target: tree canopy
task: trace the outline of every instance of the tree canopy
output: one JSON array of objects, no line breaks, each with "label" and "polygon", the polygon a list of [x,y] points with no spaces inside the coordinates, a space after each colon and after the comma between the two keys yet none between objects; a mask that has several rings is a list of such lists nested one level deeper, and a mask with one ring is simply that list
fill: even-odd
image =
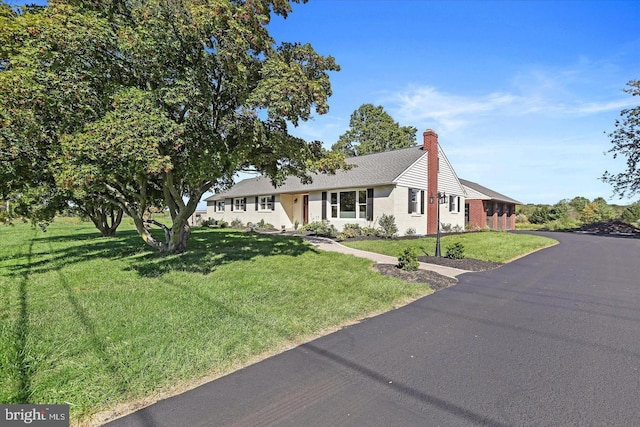
[{"label": "tree canopy", "polygon": [[[138,231],[147,244],[163,252],[185,251],[189,232],[188,221],[204,192],[228,189],[238,171],[253,170],[270,177],[276,186],[291,174],[308,183],[312,172],[331,172],[344,165],[343,159],[325,151],[319,141],[308,142],[289,134],[288,127],[327,111],[331,89],[328,72],[340,70],[332,57],[320,55],[308,44],[282,42],[278,46],[266,28],[274,14],[286,17],[291,11],[290,0],[187,0],[176,2],[153,0],[134,2],[52,1],[42,10],[24,9],[22,13],[3,12],[11,24],[2,40],[16,40],[1,48],[0,75],[6,74],[2,85],[14,83],[16,90],[7,97],[17,117],[28,126],[14,126],[4,117],[8,136],[3,143],[10,156],[24,160],[22,153],[34,146],[34,151],[43,157],[58,188],[68,191],[78,200],[99,200],[120,208],[132,217]],[[165,225],[148,216],[151,207],[168,208],[172,224]],[[164,239],[157,239],[148,229],[153,223],[164,230]]]},{"label": "tree canopy", "polygon": [[371,104],[364,104],[352,113],[348,130],[340,136],[338,141],[331,147],[334,152],[341,152],[348,156],[354,156],[410,147],[416,144],[416,128],[411,126],[400,126],[389,114],[385,112],[382,106],[375,106]]},{"label": "tree canopy", "polygon": [[[612,174],[606,171],[602,177],[603,181],[609,183],[613,186],[614,192],[623,197],[640,193],[640,105],[633,108],[625,109],[621,111],[620,115],[622,118],[615,121],[615,130],[608,135],[612,140],[613,147],[609,151],[615,159],[620,155],[626,157],[627,167],[626,171],[616,174]],[[633,96],[640,96],[640,80],[632,80],[627,83],[627,87],[623,90]]]}]

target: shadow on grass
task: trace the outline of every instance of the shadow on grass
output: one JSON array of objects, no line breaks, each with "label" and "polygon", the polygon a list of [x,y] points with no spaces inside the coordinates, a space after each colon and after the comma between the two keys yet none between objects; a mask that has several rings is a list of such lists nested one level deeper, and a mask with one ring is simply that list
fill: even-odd
[{"label": "shadow on grass", "polygon": [[315,248],[304,243],[302,238],[290,236],[264,234],[245,232],[217,230],[195,230],[189,241],[189,251],[182,254],[161,257],[154,254],[150,254],[132,264],[131,268],[146,277],[154,277],[175,271],[193,272],[203,274],[208,274],[214,271],[218,266],[235,261],[247,261],[257,257],[281,255],[297,257],[307,252],[318,252]]},{"label": "shadow on grass", "polygon": [[[140,276],[155,277],[174,271],[180,271],[207,274],[212,272],[219,266],[230,262],[251,260],[256,257],[280,255],[299,256],[307,252],[318,252],[315,248],[304,243],[301,237],[263,234],[229,230],[194,229],[188,243],[188,251],[180,254],[162,256],[149,248],[135,231],[130,230],[118,232],[117,237],[105,238],[89,233],[44,236],[33,239],[35,242],[48,243],[52,249],[29,254],[29,260],[15,262],[7,267],[9,275],[18,276],[23,275],[28,270],[29,274],[44,273],[78,263],[94,260],[122,260],[129,266],[124,269],[136,271]],[[14,254],[12,258],[24,258],[27,254]]]}]

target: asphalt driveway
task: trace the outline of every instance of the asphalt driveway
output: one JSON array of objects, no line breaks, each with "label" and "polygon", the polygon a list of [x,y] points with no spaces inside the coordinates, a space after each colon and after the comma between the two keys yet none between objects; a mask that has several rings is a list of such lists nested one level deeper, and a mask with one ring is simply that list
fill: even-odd
[{"label": "asphalt driveway", "polygon": [[402,308],[354,325],[112,422],[109,426],[475,426],[640,426],[640,239],[552,233],[541,233],[557,238],[561,243],[493,271],[460,275],[458,284]]}]

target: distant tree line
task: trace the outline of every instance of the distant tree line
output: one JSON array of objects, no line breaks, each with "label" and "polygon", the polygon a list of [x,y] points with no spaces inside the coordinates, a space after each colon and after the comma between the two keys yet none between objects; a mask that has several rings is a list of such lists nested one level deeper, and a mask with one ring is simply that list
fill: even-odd
[{"label": "distant tree line", "polygon": [[590,200],[586,197],[578,196],[571,199],[563,199],[553,205],[545,204],[532,204],[522,205],[517,208],[517,222],[539,225],[546,225],[550,228],[572,228],[582,225],[618,219],[631,224],[637,225],[640,220],[640,200],[628,206],[609,204],[604,198],[600,197]]}]

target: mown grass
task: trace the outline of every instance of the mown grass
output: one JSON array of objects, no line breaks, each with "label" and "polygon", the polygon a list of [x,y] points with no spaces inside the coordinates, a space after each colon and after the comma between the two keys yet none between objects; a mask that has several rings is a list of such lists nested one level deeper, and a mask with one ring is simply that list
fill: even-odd
[{"label": "mown grass", "polygon": [[73,423],[123,402],[145,397],[199,378],[228,373],[260,355],[273,353],[330,329],[370,315],[431,292],[427,285],[408,283],[373,272],[367,260],[317,250],[296,237],[258,235],[228,230],[194,229],[188,254],[160,257],[149,251],[131,228],[124,223],[116,238],[100,238],[90,224],[55,222],[46,233],[23,224],[0,229],[0,403],[70,403]]},{"label": "mown grass", "polygon": [[[503,232],[478,232],[441,236],[441,254],[446,255],[447,246],[457,243],[464,244],[464,257],[496,262],[505,262],[533,251],[557,243],[557,241],[545,237],[523,234],[518,234]],[[410,247],[416,248],[418,255],[426,254],[435,255],[436,237],[425,237],[416,239],[398,240],[379,240],[343,241],[344,245],[354,248],[393,256],[397,256],[403,250]]]}]

